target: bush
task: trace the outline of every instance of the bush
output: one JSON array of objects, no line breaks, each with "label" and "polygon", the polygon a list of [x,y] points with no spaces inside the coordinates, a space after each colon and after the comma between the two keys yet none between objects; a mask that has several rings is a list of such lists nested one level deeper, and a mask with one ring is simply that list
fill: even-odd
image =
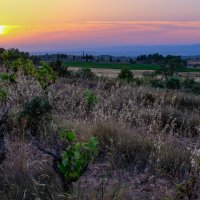
[{"label": "bush", "polygon": [[6,101],[6,100],[8,96],[8,91],[4,88],[0,88],[0,99],[2,102]]},{"label": "bush", "polygon": [[131,71],[132,70],[126,69],[122,69],[119,75],[118,76],[119,79],[121,80],[125,80],[129,82],[133,81],[133,75]]},{"label": "bush", "polygon": [[40,83],[43,89],[45,90],[48,86],[54,82],[55,82],[56,78],[57,78],[56,74],[52,68],[53,67],[50,67],[48,63],[44,62],[40,63],[42,64],[42,67],[38,69],[36,76],[36,77]]},{"label": "bush", "polygon": [[180,89],[181,85],[180,79],[177,77],[171,77],[167,79],[166,82],[166,87],[169,89]]},{"label": "bush", "polygon": [[92,90],[87,90],[89,89],[85,90],[84,95],[84,96],[86,99],[88,108],[90,108],[95,105],[98,101],[98,99],[96,95],[94,94]]},{"label": "bush", "polygon": [[190,87],[194,85],[192,84],[196,84],[195,83],[194,79],[187,77],[183,79],[182,82],[183,86],[188,87]]},{"label": "bush", "polygon": [[10,75],[7,73],[2,73],[0,76],[1,80],[4,81],[9,81],[10,79]]},{"label": "bush", "polygon": [[16,74],[14,73],[11,74],[7,73],[2,73],[0,76],[1,80],[4,81],[8,81],[10,83],[17,83],[16,80]]},{"label": "bush", "polygon": [[192,92],[196,94],[200,94],[200,84],[196,82],[194,84],[189,87],[189,92]]},{"label": "bush", "polygon": [[35,97],[24,105],[23,110],[20,115],[20,120],[25,119],[27,128],[30,129],[31,133],[31,135],[36,136],[38,136],[39,135],[41,126],[47,124],[47,123],[50,119],[50,115],[51,113],[52,107],[47,99],[43,97],[38,96],[36,97]]},{"label": "bush", "polygon": [[61,77],[65,77],[69,75],[70,75],[70,71],[68,71],[68,67],[63,65],[63,63],[60,55],[59,54],[54,62],[53,60],[50,64],[52,68],[56,73],[57,71],[58,76]]},{"label": "bush", "polygon": [[150,80],[150,84],[152,87],[159,88],[165,88],[165,85],[163,81],[158,79],[152,79]]},{"label": "bush", "polygon": [[95,76],[95,75],[90,68],[82,68],[76,72],[76,76],[79,78],[93,79]]},{"label": "bush", "polygon": [[61,172],[65,177],[66,179],[69,184],[75,181],[76,181],[83,175],[87,168],[89,163],[94,160],[94,159],[98,154],[97,143],[98,145],[98,139],[95,137],[91,137],[88,142],[77,142],[75,132],[71,130],[67,130],[65,129],[60,132],[61,137],[63,140],[68,142],[68,145],[65,151],[63,152],[62,161],[59,168]]},{"label": "bush", "polygon": [[133,79],[135,84],[139,86],[144,84],[144,78],[137,78],[139,77]]}]

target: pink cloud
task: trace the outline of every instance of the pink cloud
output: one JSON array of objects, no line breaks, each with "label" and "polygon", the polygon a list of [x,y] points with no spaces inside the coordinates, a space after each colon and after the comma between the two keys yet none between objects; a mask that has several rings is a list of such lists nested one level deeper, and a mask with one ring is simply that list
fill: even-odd
[{"label": "pink cloud", "polygon": [[47,25],[37,25],[39,26],[30,25],[21,27],[20,33],[16,36],[12,35],[2,38],[0,36],[0,44],[7,46],[32,46],[40,48],[44,46],[52,47],[53,49],[54,46],[59,47],[70,46],[71,48],[86,45],[90,46],[94,45],[99,46],[105,46],[128,44],[178,44],[199,43],[200,39],[200,21],[187,21],[183,22],[175,21],[125,21],[121,22],[109,21],[111,22],[103,21],[96,22],[90,21],[92,22],[83,22],[67,23]]}]

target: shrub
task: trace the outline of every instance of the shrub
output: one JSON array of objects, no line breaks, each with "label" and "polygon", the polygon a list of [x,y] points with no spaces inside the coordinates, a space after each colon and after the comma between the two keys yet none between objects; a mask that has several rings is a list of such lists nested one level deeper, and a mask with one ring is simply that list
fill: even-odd
[{"label": "shrub", "polygon": [[133,75],[131,71],[131,70],[125,68],[124,70],[123,68],[118,76],[119,79],[121,80],[125,80],[129,82],[131,82],[133,79]]},{"label": "shrub", "polygon": [[1,80],[4,81],[9,81],[10,79],[10,75],[7,73],[2,73],[0,76]]},{"label": "shrub", "polygon": [[62,156],[62,161],[59,168],[61,172],[65,177],[69,184],[75,181],[76,181],[83,175],[87,168],[89,163],[94,160],[94,158],[98,155],[98,151],[97,147],[98,143],[98,139],[95,137],[91,137],[88,142],[77,142],[75,132],[71,130],[67,130],[65,129],[60,132],[61,137],[63,140],[68,142],[68,145]]},{"label": "shrub", "polygon": [[24,105],[23,110],[20,115],[20,119],[26,119],[27,124],[27,128],[29,128],[31,132],[31,135],[36,136],[38,136],[40,132],[39,131],[42,125],[46,124],[49,121],[52,108],[52,107],[46,98],[38,96],[36,97],[35,97]]},{"label": "shrub", "polygon": [[144,84],[144,78],[137,78],[139,77],[133,79],[133,80],[135,84],[139,86]]},{"label": "shrub", "polygon": [[17,83],[16,80],[16,74],[14,73],[11,74],[7,73],[2,73],[0,77],[2,81],[9,81],[11,83]]},{"label": "shrub", "polygon": [[23,73],[28,76],[29,75],[36,75],[36,69],[32,61],[32,60],[27,59],[25,60],[21,58],[19,58],[15,60],[11,63],[12,68],[15,73],[19,71],[19,69],[21,69],[25,72]]},{"label": "shrub", "polygon": [[181,85],[180,79],[177,77],[171,77],[167,79],[166,82],[166,87],[169,89],[180,89]]},{"label": "shrub", "polygon": [[150,84],[152,87],[159,88],[165,88],[165,85],[163,81],[158,79],[150,79]]},{"label": "shrub", "polygon": [[86,99],[88,108],[90,108],[96,104],[97,102],[98,104],[98,97],[94,94],[92,90],[88,90],[88,89],[84,91],[84,96]]},{"label": "shrub", "polygon": [[49,66],[49,64],[45,62],[41,62],[42,66],[42,67],[38,69],[36,77],[40,83],[43,89],[45,90],[48,86],[54,82],[55,82],[56,78],[57,78],[56,74],[53,69]]},{"label": "shrub", "polygon": [[0,88],[0,100],[3,102],[7,99],[8,95],[8,91],[4,88]]},{"label": "shrub", "polygon": [[79,78],[93,79],[95,76],[95,75],[90,68],[82,68],[76,72],[76,76]]},{"label": "shrub", "polygon": [[186,87],[191,87],[194,83],[195,85],[195,83],[194,79],[187,77],[182,79],[182,84]]},{"label": "shrub", "polygon": [[189,91],[195,93],[196,94],[200,94],[200,84],[195,82],[189,89]]},{"label": "shrub", "polygon": [[56,60],[51,62],[50,65],[55,72],[57,72],[58,76],[61,77],[65,77],[69,75],[70,75],[70,71],[69,71],[67,66],[64,66],[60,55],[58,55],[56,59]]},{"label": "shrub", "polygon": [[25,75],[31,75],[36,76],[37,72],[36,68],[33,63],[33,61],[28,59],[29,60],[26,60],[23,66],[23,68]]}]

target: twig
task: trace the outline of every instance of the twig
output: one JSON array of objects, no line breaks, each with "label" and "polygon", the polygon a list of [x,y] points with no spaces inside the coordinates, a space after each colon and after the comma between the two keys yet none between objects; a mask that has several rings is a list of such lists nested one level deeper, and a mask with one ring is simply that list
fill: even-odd
[{"label": "twig", "polygon": [[36,148],[37,146],[37,149],[48,155],[52,157],[58,161],[61,161],[61,156],[52,152],[48,150],[44,149],[38,141],[34,139],[32,143]]},{"label": "twig", "polygon": [[62,161],[61,152],[60,154],[61,144],[59,142],[57,134],[55,134],[56,147],[55,148],[55,153],[52,152],[43,148],[39,142],[33,138],[33,140],[32,144],[38,148],[38,150],[39,150],[46,154],[51,156],[53,158],[52,163],[52,167],[54,171],[58,176],[62,184],[63,189],[66,191],[70,192],[71,188],[71,183],[67,181],[64,175],[64,173],[63,175],[59,169],[59,165],[60,165]]}]

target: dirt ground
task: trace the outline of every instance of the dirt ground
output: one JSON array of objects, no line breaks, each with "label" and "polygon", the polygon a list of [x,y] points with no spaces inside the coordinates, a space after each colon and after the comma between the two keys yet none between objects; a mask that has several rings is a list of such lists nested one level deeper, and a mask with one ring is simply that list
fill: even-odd
[{"label": "dirt ground", "polygon": [[[92,68],[91,70],[97,75],[95,76],[101,77],[116,78],[120,72],[122,70],[118,69],[106,69]],[[195,79],[195,81],[200,82],[200,73],[196,72],[182,72],[184,73],[180,73],[184,76],[185,76]],[[145,72],[153,72],[153,70],[131,70],[135,78],[136,77],[142,77]],[[76,71],[80,69],[79,67],[69,67],[69,70],[74,71]]]},{"label": "dirt ground", "polygon": [[194,79],[196,81],[200,83],[200,73],[198,72],[186,72],[182,73],[183,75]]},{"label": "dirt ground", "polygon": [[[105,69],[93,68],[91,69],[97,76],[102,77],[115,78],[117,77],[121,70],[119,69]],[[135,77],[142,77],[144,72],[153,72],[153,70],[132,70],[132,74],[133,73]],[[81,68],[75,67],[69,67],[69,70],[76,71],[80,69]]]}]

